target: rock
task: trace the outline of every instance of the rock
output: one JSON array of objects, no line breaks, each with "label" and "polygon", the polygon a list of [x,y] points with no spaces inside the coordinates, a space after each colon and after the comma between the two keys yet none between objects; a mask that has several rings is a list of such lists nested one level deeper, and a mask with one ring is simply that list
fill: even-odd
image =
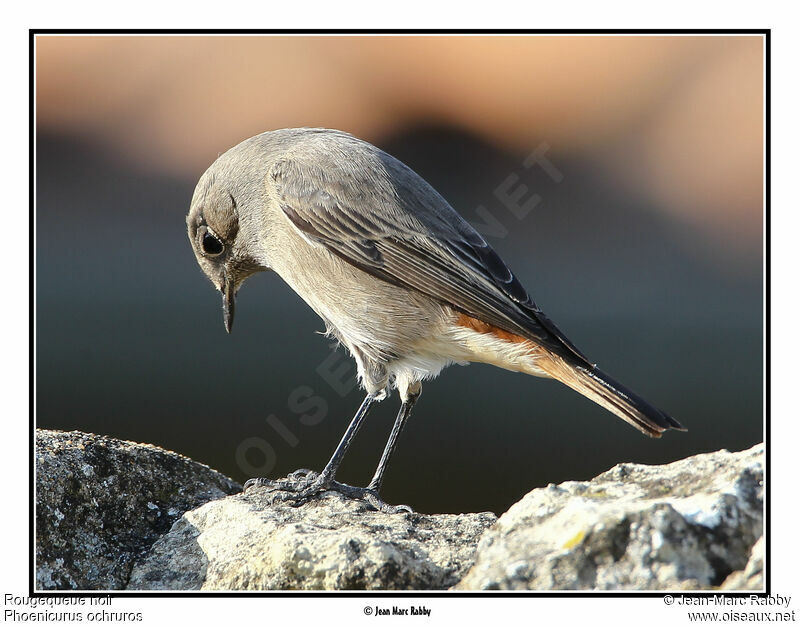
[{"label": "rock", "polygon": [[763,585],[758,559],[748,564],[751,550],[763,533],[763,443],[738,453],[723,451],[699,455],[663,466],[621,464],[588,482],[569,482],[532,491],[505,513],[480,541],[473,566],[455,588],[462,590],[603,590],[710,589],[720,585],[732,572],[745,569],[741,576],[731,580],[731,586],[760,589]]},{"label": "rock", "polygon": [[728,576],[720,587],[721,590],[743,590],[750,591],[764,589],[764,572],[765,541],[763,535],[752,548],[750,559],[744,569],[733,572]]},{"label": "rock", "polygon": [[185,511],[240,490],[240,486],[221,474],[183,456],[156,447],[86,433],[36,430],[36,587],[41,590],[74,589],[87,590],[124,588],[135,558],[150,547]]},{"label": "rock", "polygon": [[269,493],[261,487],[241,494],[239,485],[205,466],[160,448],[83,433],[39,430],[36,436],[36,589],[243,590],[276,589],[321,590],[526,590],[635,590],[682,589],[762,590],[764,585],[763,496],[763,444],[738,453],[722,451],[700,455],[663,466],[621,464],[588,482],[570,482],[533,490],[498,520],[492,513],[452,515],[384,514],[332,491],[299,507],[269,502]]},{"label": "rock", "polygon": [[128,589],[213,590],[259,590],[263,589],[338,590],[362,589],[381,590],[445,589],[455,584],[472,564],[473,555],[481,534],[497,520],[492,513],[453,515],[385,514],[369,510],[364,503],[345,498],[332,491],[299,507],[282,504],[269,505],[267,490],[254,489],[247,492],[209,503],[185,514],[133,569]]}]

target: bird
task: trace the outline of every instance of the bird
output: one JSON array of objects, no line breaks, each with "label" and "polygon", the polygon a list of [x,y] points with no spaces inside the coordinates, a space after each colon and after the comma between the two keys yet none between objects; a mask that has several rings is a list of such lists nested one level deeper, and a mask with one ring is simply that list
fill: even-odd
[{"label": "bird", "polygon": [[[382,511],[410,511],[408,506],[390,506],[379,497],[385,470],[421,392],[422,382],[435,378],[446,366],[457,363],[479,362],[539,377],[557,379],[649,436],[658,438],[667,430],[686,430],[680,423],[598,369],[538,307],[520,281],[482,236],[426,181],[405,164],[371,144],[341,130],[318,128],[295,128],[268,131],[245,140],[219,156],[198,180],[186,219],[188,236],[199,266],[222,295],[224,326],[231,333],[237,292],[248,278],[267,269],[276,273],[323,319],[327,333],[347,349],[356,362],[358,380],[366,395],[326,466],[320,473],[304,470],[293,473],[284,481],[253,477],[244,488],[267,487],[278,501],[300,504],[330,489],[363,499]],[[373,477],[365,488],[338,483],[334,476],[371,407],[395,390],[399,393],[401,406]]]}]

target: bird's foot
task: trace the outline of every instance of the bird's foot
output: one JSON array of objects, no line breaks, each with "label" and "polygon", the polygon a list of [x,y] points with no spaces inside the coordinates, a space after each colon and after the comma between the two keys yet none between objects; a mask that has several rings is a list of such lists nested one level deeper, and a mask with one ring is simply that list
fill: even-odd
[{"label": "bird's foot", "polygon": [[253,488],[266,488],[270,494],[270,504],[281,503],[286,503],[296,507],[303,504],[327,491],[337,492],[351,499],[361,500],[379,512],[391,514],[400,513],[412,513],[413,509],[406,505],[391,505],[382,500],[376,490],[352,486],[332,480],[318,473],[306,469],[302,469],[289,474],[286,480],[272,480],[265,478],[257,478],[248,480],[244,485],[243,492]]},{"label": "bird's foot", "polygon": [[246,481],[243,487],[243,492],[256,487],[263,487],[270,491],[282,491],[295,493],[299,493],[307,488],[319,477],[319,473],[308,469],[300,469],[288,474],[286,480],[272,480],[266,477],[252,478]]},{"label": "bird's foot", "polygon": [[360,500],[365,502],[379,512],[391,514],[402,513],[413,513],[413,509],[407,505],[391,505],[385,502],[379,495],[377,491],[368,487],[366,488],[351,486],[340,482],[332,481],[326,489],[338,492],[349,498]]}]

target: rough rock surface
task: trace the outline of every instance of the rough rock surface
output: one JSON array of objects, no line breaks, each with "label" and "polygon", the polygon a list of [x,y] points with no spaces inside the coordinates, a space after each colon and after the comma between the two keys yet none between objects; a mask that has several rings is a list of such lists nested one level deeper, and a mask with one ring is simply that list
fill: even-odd
[{"label": "rough rock surface", "polygon": [[710,589],[720,586],[732,572],[745,569],[741,576],[731,580],[731,587],[761,588],[758,557],[748,566],[751,550],[763,532],[763,444],[738,453],[723,451],[695,456],[664,466],[621,464],[587,482],[569,482],[532,491],[505,513],[480,541],[473,567],[455,588],[480,590],[517,589],[611,590]]},{"label": "rough rock surface", "polygon": [[750,559],[744,569],[736,571],[729,575],[720,588],[722,590],[744,590],[749,591],[756,590],[760,590],[764,588],[764,573],[765,541],[763,535],[752,548]]},{"label": "rough rock surface", "polygon": [[384,514],[331,491],[299,507],[269,503],[269,493],[264,488],[237,494],[241,487],[219,473],[179,455],[155,447],[77,432],[38,431],[36,453],[36,572],[38,589],[170,589],[174,590],[331,589],[452,589],[468,590],[521,589],[636,590],[679,589],[763,590],[764,586],[763,497],[764,444],[739,452],[717,451],[662,466],[621,464],[588,482],[569,482],[532,491],[498,520],[492,513],[452,515]]},{"label": "rough rock surface", "polygon": [[240,486],[221,474],[183,456],[149,445],[139,444],[86,433],[36,430],[36,589],[120,589],[127,582],[135,558],[150,547],[185,511],[240,490]]},{"label": "rough rock surface", "polygon": [[281,504],[269,505],[267,490],[256,489],[207,504],[184,515],[135,567],[128,587],[132,589],[233,590],[278,589],[325,590],[374,589],[445,589],[455,584],[469,567],[480,535],[497,520],[492,513],[454,515],[385,514],[370,510],[366,505],[331,492],[300,507]]}]

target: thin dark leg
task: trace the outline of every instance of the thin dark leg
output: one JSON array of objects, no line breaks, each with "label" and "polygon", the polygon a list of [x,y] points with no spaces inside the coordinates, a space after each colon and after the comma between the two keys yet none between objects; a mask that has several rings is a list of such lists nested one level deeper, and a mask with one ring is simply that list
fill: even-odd
[{"label": "thin dark leg", "polygon": [[323,470],[319,477],[318,481],[326,485],[333,480],[345,454],[360,428],[371,406],[381,393],[375,395],[371,394],[366,396],[347,429],[328,463]]},{"label": "thin dark leg", "polygon": [[367,489],[379,492],[383,481],[383,477],[390,458],[394,452],[400,434],[403,429],[412,410],[420,394],[409,395],[407,400],[403,402],[397,416],[390,435],[377,468],[372,479],[367,487]]},{"label": "thin dark leg", "polygon": [[276,490],[280,490],[298,493],[303,493],[313,488],[319,490],[325,488],[332,482],[345,454],[356,434],[360,428],[373,402],[383,398],[384,392],[367,395],[349,425],[331,458],[321,473],[317,473],[306,469],[302,469],[289,474],[289,481],[273,480],[266,478],[253,478],[246,481],[243,487],[245,491],[250,488],[260,486]]},{"label": "thin dark leg", "polygon": [[[271,503],[288,502],[295,506],[301,505],[310,498],[329,490],[338,492],[350,498],[364,500],[372,507],[382,512],[391,513],[412,512],[411,508],[403,505],[393,506],[384,503],[371,488],[359,488],[340,483],[334,480],[335,475],[349,446],[359,430],[373,402],[384,399],[386,393],[382,391],[376,394],[367,396],[352,420],[328,463],[320,474],[306,470],[300,470],[290,474],[287,481],[274,481],[266,478],[250,479],[244,484],[244,491],[256,487],[266,487],[272,494]],[[389,453],[384,452],[384,456],[388,460]],[[402,426],[394,428],[399,432]]]},{"label": "thin dark leg", "polygon": [[367,395],[349,425],[331,458],[321,473],[305,470],[300,470],[290,474],[287,481],[256,478],[248,480],[244,486],[244,490],[257,487],[264,487],[273,492],[281,492],[273,495],[271,502],[291,502],[296,505],[300,505],[311,497],[328,490],[333,490],[354,498],[364,499],[375,508],[385,512],[410,511],[404,506],[395,508],[382,502],[375,493],[363,488],[357,488],[336,482],[334,477],[349,447],[360,428],[371,406],[375,401],[383,399],[386,395],[385,390],[374,394]]}]

